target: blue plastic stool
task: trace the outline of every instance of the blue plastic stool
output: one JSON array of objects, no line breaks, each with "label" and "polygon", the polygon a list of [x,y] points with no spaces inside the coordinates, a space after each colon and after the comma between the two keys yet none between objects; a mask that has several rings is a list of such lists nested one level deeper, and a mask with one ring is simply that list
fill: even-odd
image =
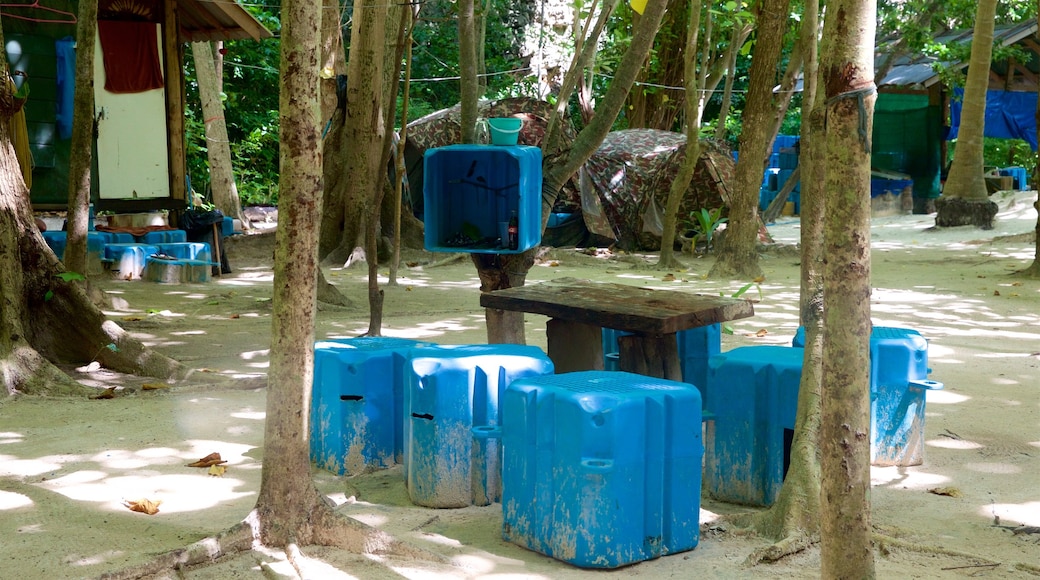
[{"label": "blue plastic stool", "polygon": [[789,462],[789,452],[796,416],[798,391],[802,367],[803,349],[778,346],[750,346],[733,349],[712,358],[709,365],[704,407],[715,416],[714,425],[708,424],[710,435],[706,453],[704,477],[707,491],[713,498],[732,503],[761,506],[771,505],[779,494]]},{"label": "blue plastic stool", "polygon": [[503,401],[503,539],[582,568],[613,568],[695,548],[699,539],[700,478],[703,449],[701,438],[701,402],[698,390],[687,384],[623,372],[586,371],[515,380],[506,390]]},{"label": "blue plastic stool", "polygon": [[521,378],[553,374],[553,364],[546,354],[538,347],[509,344],[489,345],[442,345],[415,349],[410,360],[405,394],[404,459],[408,490],[411,501],[418,505],[441,508],[487,505],[501,498],[501,453],[500,442],[502,419],[499,401],[509,383]]},{"label": "blue plastic stool", "polygon": [[132,243],[109,243],[104,246],[104,259],[112,264],[110,269],[116,272],[121,279],[134,280],[141,278],[146,265],[147,258],[159,252],[158,246]]},{"label": "blue plastic stool", "polygon": [[355,475],[391,466],[403,460],[403,399],[406,365],[414,348],[430,344],[396,337],[361,337],[316,342],[315,347],[311,413],[310,458],[318,467],[340,475]]}]

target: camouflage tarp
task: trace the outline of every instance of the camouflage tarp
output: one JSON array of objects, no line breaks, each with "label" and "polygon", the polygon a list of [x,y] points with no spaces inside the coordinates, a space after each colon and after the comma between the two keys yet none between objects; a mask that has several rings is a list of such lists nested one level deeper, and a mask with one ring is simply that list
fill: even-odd
[{"label": "camouflage tarp", "polygon": [[[423,206],[423,156],[427,149],[461,143],[460,104],[451,108],[432,113],[409,123],[406,137],[405,156],[411,204],[415,212],[421,215]],[[551,103],[531,98],[520,97],[491,101],[483,101],[478,106],[478,117],[483,118],[516,116],[525,119],[518,140],[519,145],[541,146],[552,110]],[[554,211],[576,211],[580,205],[575,178],[564,186]],[[569,121],[564,123],[563,136],[564,146],[568,146],[575,139],[575,132]]]},{"label": "camouflage tarp", "polygon": [[[686,138],[684,134],[652,129],[629,129],[610,133],[595,153],[584,165],[580,173],[582,212],[587,229],[594,234],[615,240],[620,248],[628,250],[659,250],[664,212],[670,187],[685,156]],[[705,208],[728,207],[729,186],[735,174],[735,162],[727,145],[713,141],[702,141],[701,154],[691,184],[679,208],[678,231],[689,229],[685,224],[690,212]]]}]

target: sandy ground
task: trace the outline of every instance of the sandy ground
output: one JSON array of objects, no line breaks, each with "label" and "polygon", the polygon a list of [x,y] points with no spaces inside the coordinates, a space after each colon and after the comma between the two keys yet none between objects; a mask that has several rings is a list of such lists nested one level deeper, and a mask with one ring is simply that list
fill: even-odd
[{"label": "sandy ground", "polygon": [[[272,254],[270,238],[252,237],[228,244],[234,273],[202,285],[166,286],[111,280],[101,283],[116,301],[109,315],[158,350],[205,371],[170,389],[142,390],[144,380],[98,371],[74,372],[89,384],[122,388],[112,400],[21,398],[0,404],[0,579],[92,577],[129,566],[228,528],[245,517],[255,502],[263,456],[264,390],[249,388],[249,377],[263,377],[268,362]],[[891,546],[876,553],[879,578],[1040,577],[1040,534],[1017,534],[992,524],[1040,526],[1040,282],[1010,277],[1034,259],[1031,237],[999,238],[1032,231],[1037,219],[1028,194],[1000,198],[999,228],[988,232],[962,227],[932,233],[930,216],[878,217],[872,226],[874,324],[916,328],[930,340],[931,378],[945,383],[945,390],[928,393],[925,463],[918,467],[873,469],[872,518],[877,530],[922,550]],[[502,541],[500,505],[441,511],[411,506],[399,467],[349,479],[315,469],[314,481],[344,512],[443,558],[438,563],[364,557],[318,547],[303,547],[302,576],[309,578],[478,578],[487,579],[616,577],[675,578],[819,577],[819,551],[813,548],[775,564],[745,568],[744,557],[768,540],[741,535],[712,523],[719,515],[749,509],[703,499],[698,548],[608,573],[581,570]],[[386,287],[384,334],[447,343],[481,343],[486,337],[475,272],[468,259],[433,267],[444,255],[410,255],[398,286]],[[601,253],[596,257],[556,248],[532,270],[528,283],[562,277],[598,279],[694,292],[733,292],[742,283],[704,280],[712,258],[683,256],[687,270],[667,273],[650,266],[655,257]],[[788,344],[797,326],[798,255],[792,250],[772,250],[761,256],[767,277],[755,299],[756,316],[734,323],[735,334],[723,336],[724,350],[745,344]],[[367,330],[364,269],[330,269],[328,278],[358,303],[353,307],[321,310],[317,337],[353,337]],[[189,578],[249,578],[262,576],[261,563],[288,575],[284,554],[258,550],[180,573]],[[229,461],[221,477],[185,465],[214,451]],[[797,217],[769,227],[780,243],[798,239]],[[545,347],[544,317],[527,316],[528,342]],[[123,503],[144,498],[162,501],[156,516],[130,512]],[[243,378],[241,389],[211,386],[217,375]],[[928,492],[938,486],[957,489],[957,498]]]}]

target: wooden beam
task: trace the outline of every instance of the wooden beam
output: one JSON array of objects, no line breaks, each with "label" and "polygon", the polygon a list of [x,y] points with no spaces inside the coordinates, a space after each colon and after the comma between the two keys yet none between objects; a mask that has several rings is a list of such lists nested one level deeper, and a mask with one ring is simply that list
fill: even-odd
[{"label": "wooden beam", "polygon": [[184,101],[183,56],[178,36],[179,30],[178,0],[164,0],[163,44],[166,86],[166,113],[168,140],[168,156],[170,184],[170,196],[175,202],[180,202],[181,206],[185,206],[187,201],[185,146]]}]

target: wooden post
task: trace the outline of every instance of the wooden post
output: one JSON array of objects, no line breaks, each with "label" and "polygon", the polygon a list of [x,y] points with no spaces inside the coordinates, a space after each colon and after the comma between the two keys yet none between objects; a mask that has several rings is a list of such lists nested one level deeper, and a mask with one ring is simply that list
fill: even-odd
[{"label": "wooden post", "polygon": [[547,333],[547,353],[554,364],[556,373],[571,372],[583,370],[604,370],[602,339],[602,330],[599,326],[557,319],[551,319],[546,323]]},{"label": "wooden post", "polygon": [[633,334],[618,336],[620,361],[619,366],[620,370],[643,375],[677,381],[682,381],[682,376],[676,334],[670,334],[657,336]]}]

